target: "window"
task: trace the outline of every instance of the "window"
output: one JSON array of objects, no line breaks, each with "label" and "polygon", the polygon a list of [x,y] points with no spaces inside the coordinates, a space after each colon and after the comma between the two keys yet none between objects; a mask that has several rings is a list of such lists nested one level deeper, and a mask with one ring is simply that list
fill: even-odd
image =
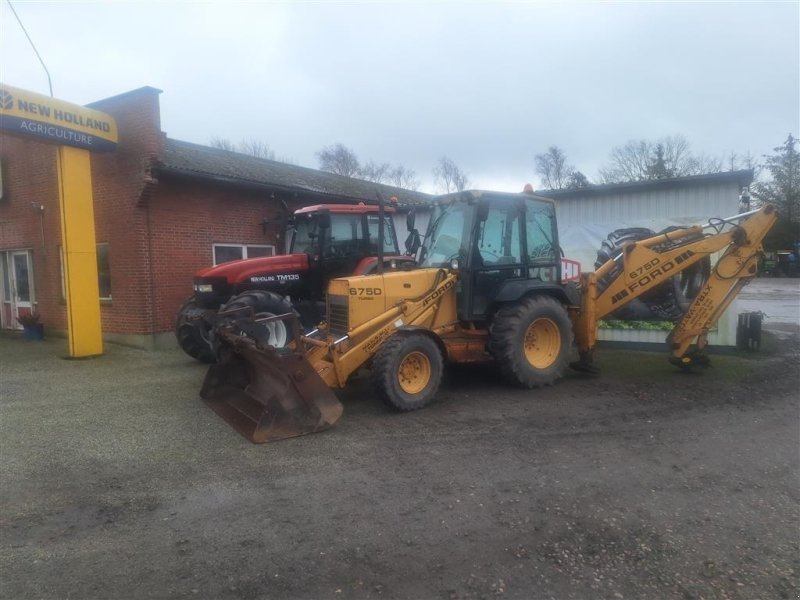
[{"label": "window", "polygon": [[292,238],[289,247],[289,253],[304,253],[317,256],[319,253],[320,235],[319,220],[317,215],[313,214],[300,214],[295,217],[294,225],[287,230],[287,238]]},{"label": "window", "polygon": [[274,255],[274,246],[270,245],[225,244],[213,244],[213,261],[214,265],[235,260],[268,256]]},{"label": "window", "polygon": [[520,212],[513,204],[509,203],[498,204],[490,207],[487,219],[481,225],[478,238],[477,247],[482,263],[486,266],[521,264],[520,221]]},{"label": "window", "polygon": [[109,254],[109,243],[101,243],[96,245],[97,265],[98,275],[99,293],[100,299],[105,299],[110,300],[112,296],[111,291],[111,280]]},{"label": "window", "polygon": [[337,257],[345,257],[359,254],[362,250],[363,239],[361,219],[361,215],[331,214],[330,242],[325,249],[326,256]]},{"label": "window", "polygon": [[530,264],[554,264],[556,255],[553,240],[553,210],[551,206],[543,203],[528,201],[526,215],[527,250]]},{"label": "window", "polygon": [[[378,215],[368,215],[367,219],[369,239],[369,253],[377,256],[377,244],[379,236],[379,225],[380,221]],[[384,237],[383,250],[384,254],[397,254],[398,252],[396,241],[393,234],[393,225],[390,217],[385,217],[384,222]]]},{"label": "window", "polygon": [[472,220],[467,216],[473,209],[464,203],[456,203],[452,202],[446,205],[437,205],[432,224],[429,228],[427,241],[428,248],[427,255],[423,256],[421,266],[426,267],[448,265],[452,259],[466,259],[465,240],[468,244],[469,236],[468,227]]},{"label": "window", "polygon": [[[100,300],[112,300],[111,278],[109,254],[109,243],[98,243],[96,249],[99,296]],[[64,261],[63,246],[58,246],[60,261],[60,266],[61,288],[62,299],[66,299],[66,288],[64,272]]]}]

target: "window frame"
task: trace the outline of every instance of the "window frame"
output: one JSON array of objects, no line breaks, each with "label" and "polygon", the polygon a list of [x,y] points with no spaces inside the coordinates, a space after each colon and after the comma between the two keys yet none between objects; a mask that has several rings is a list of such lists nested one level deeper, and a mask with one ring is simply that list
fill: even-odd
[{"label": "window frame", "polygon": [[212,262],[214,267],[225,262],[232,262],[230,261],[217,262],[217,247],[221,247],[238,248],[242,250],[242,257],[238,259],[231,259],[234,260],[242,260],[250,258],[257,258],[257,257],[248,257],[248,248],[263,248],[271,250],[271,254],[258,256],[258,257],[271,256],[276,256],[276,246],[273,244],[251,244],[233,243],[217,242],[212,244]]}]

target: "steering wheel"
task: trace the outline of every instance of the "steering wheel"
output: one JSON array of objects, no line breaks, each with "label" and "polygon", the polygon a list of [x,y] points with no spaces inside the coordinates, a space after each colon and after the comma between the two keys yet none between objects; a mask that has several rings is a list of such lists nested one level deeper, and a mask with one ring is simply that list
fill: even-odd
[{"label": "steering wheel", "polygon": [[327,252],[327,256],[330,258],[340,258],[344,256],[343,249],[338,245],[332,243],[328,245]]},{"label": "steering wheel", "polygon": [[489,250],[480,249],[479,252],[483,260],[488,260],[492,262],[496,262],[500,260],[501,257],[493,251]]}]

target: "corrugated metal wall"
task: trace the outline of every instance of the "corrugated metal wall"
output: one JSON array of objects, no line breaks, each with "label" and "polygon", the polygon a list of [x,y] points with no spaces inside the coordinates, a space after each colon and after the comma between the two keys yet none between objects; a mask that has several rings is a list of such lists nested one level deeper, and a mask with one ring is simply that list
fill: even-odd
[{"label": "corrugated metal wall", "polygon": [[[568,257],[581,261],[583,271],[592,270],[601,238],[597,237],[596,231],[608,232],[625,227],[646,227],[658,231],[669,225],[689,225],[706,223],[711,217],[727,217],[737,214],[740,190],[737,181],[703,182],[693,186],[683,183],[680,187],[645,190],[612,189],[607,192],[556,198],[560,238]],[[604,340],[651,343],[664,344],[665,334],[661,332],[634,330],[600,330],[599,339]],[[735,345],[735,335],[737,308],[735,301],[719,321],[717,329],[708,336],[711,345]]]}]

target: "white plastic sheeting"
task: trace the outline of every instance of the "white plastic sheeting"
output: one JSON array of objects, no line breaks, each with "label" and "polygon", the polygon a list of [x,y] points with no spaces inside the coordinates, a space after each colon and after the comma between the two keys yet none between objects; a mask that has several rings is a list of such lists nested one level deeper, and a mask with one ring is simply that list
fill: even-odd
[{"label": "white plastic sheeting", "polygon": [[[706,223],[713,217],[729,217],[738,213],[741,180],[734,177],[720,177],[719,181],[699,180],[695,184],[685,179],[672,186],[665,181],[655,183],[651,186],[609,186],[607,192],[597,188],[585,193],[577,191],[565,195],[553,194],[557,209],[560,242],[566,257],[580,261],[582,271],[592,271],[597,257],[597,251],[610,232],[621,228],[644,227],[657,232],[669,226],[687,226]],[[667,334],[662,331],[601,329],[598,339],[614,341],[663,344]],[[709,344],[735,346],[736,316],[739,312],[735,301],[728,309],[709,336]]]}]

